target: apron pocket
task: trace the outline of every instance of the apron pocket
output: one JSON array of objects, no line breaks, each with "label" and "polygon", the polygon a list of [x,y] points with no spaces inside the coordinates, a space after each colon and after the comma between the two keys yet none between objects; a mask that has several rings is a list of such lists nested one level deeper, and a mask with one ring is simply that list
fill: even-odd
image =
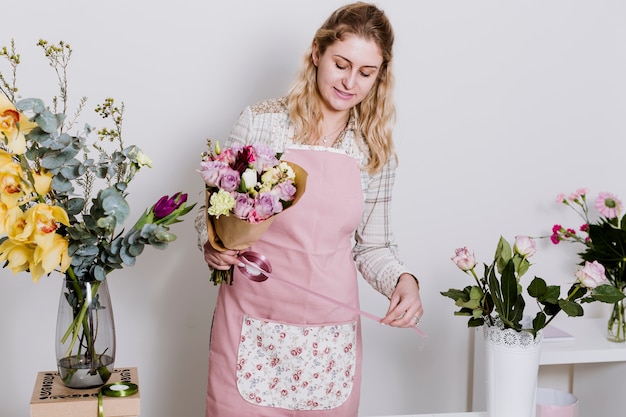
[{"label": "apron pocket", "polygon": [[282,408],[292,410],[324,410],[336,408],[343,404],[349,396],[353,387],[357,353],[356,332],[356,322],[319,325],[298,325],[267,321],[245,316],[243,322],[237,364],[237,384],[240,395],[248,402],[262,406]]}]

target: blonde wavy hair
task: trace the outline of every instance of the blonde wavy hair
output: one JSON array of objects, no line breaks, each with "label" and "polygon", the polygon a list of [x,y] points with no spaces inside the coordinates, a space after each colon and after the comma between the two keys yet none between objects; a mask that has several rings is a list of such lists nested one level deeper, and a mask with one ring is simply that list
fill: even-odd
[{"label": "blonde wavy hair", "polygon": [[349,35],[353,35],[376,43],[382,53],[383,61],[376,82],[366,97],[351,110],[356,122],[356,135],[364,138],[370,154],[367,164],[364,168],[371,173],[377,173],[392,157],[396,158],[392,137],[393,125],[395,121],[395,107],[392,96],[394,79],[391,65],[392,61],[394,36],[392,27],[385,13],[374,5],[362,2],[357,2],[336,9],[317,31],[311,44],[304,56],[299,71],[287,96],[289,115],[295,127],[295,140],[305,144],[310,137],[318,137],[322,135],[321,129],[323,117],[321,103],[321,98],[316,81],[317,69],[312,60],[313,45],[317,45],[320,55],[324,54],[328,47]]}]

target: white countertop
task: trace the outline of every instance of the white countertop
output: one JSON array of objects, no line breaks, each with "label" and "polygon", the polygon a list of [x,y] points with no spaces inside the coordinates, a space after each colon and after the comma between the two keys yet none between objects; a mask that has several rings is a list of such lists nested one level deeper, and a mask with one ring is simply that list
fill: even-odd
[{"label": "white countertop", "polygon": [[612,362],[619,362],[626,361],[626,343],[618,343],[607,341],[607,319],[596,319],[580,317],[564,317],[553,321],[555,327],[569,333],[574,336],[573,340],[567,341],[552,341],[545,338],[542,347],[540,365],[546,365]]},{"label": "white countertop", "polygon": [[375,416],[378,417],[487,417],[486,412],[466,412],[464,413],[454,413],[432,414],[422,414],[402,415],[398,415],[390,416],[392,415],[384,416]]}]

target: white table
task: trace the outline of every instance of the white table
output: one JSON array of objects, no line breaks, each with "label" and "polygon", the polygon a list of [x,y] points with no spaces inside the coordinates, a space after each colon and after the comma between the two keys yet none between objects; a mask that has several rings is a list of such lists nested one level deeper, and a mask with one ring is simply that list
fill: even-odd
[{"label": "white table", "polygon": [[487,417],[486,412],[469,412],[465,413],[454,413],[432,414],[418,414],[406,415],[384,416],[376,416],[379,417]]},{"label": "white table", "polygon": [[[607,340],[606,319],[600,319],[580,317],[572,318],[564,316],[553,321],[554,326],[569,333],[575,338],[570,341],[552,341],[545,338],[542,348],[539,373],[539,386],[548,386],[574,393],[575,375],[575,365],[590,364],[598,364],[614,362],[626,362],[626,343],[615,343]],[[474,364],[473,369],[472,410],[486,410],[485,397],[484,350],[482,329],[477,329],[474,335]]]}]

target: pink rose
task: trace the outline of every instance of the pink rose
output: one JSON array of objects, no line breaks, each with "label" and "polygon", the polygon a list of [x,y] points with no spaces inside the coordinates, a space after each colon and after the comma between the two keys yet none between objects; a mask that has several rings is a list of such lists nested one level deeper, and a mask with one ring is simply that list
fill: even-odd
[{"label": "pink rose", "polygon": [[451,259],[456,265],[460,269],[463,271],[467,271],[471,270],[475,267],[477,263],[473,254],[465,247],[461,248],[457,248],[455,251],[456,255]]},{"label": "pink rose", "polygon": [[233,209],[232,209],[235,216],[241,219],[247,219],[253,206],[254,199],[250,197],[244,193],[236,193],[235,200],[235,205]]},{"label": "pink rose", "polygon": [[216,161],[203,161],[200,168],[199,172],[206,184],[210,187],[217,187],[221,179],[223,171],[226,167],[222,162]]},{"label": "pink rose", "polygon": [[243,148],[243,145],[238,143],[234,143],[231,147],[223,151],[216,156],[216,160],[220,161],[227,165],[231,166],[235,163],[237,155]]},{"label": "pink rose", "polygon": [[278,184],[272,189],[272,193],[276,194],[280,200],[285,201],[292,201],[294,198],[296,192],[296,188],[292,181],[289,180]]},{"label": "pink rose", "polygon": [[527,236],[516,236],[514,244],[514,252],[524,257],[531,257],[536,252],[536,248],[535,241],[531,238]]},{"label": "pink rose", "polygon": [[239,187],[241,179],[239,172],[229,167],[224,169],[222,176],[220,180],[220,188],[225,191],[230,192],[235,190]]},{"label": "pink rose", "polygon": [[257,218],[263,220],[268,218],[282,211],[282,206],[279,201],[277,196],[274,195],[269,192],[265,192],[259,194],[255,199],[255,204],[254,206]]},{"label": "pink rose", "polygon": [[269,147],[270,146],[260,143],[253,146],[253,153],[255,156],[255,160],[253,161],[253,165],[257,171],[262,172],[274,166],[278,165],[278,160],[276,157],[276,152]]},{"label": "pink rose", "polygon": [[582,286],[587,287],[585,288],[593,289],[600,285],[606,284],[608,280],[605,274],[605,270],[604,266],[596,261],[590,262],[586,261],[584,266],[577,271],[575,275]]}]

